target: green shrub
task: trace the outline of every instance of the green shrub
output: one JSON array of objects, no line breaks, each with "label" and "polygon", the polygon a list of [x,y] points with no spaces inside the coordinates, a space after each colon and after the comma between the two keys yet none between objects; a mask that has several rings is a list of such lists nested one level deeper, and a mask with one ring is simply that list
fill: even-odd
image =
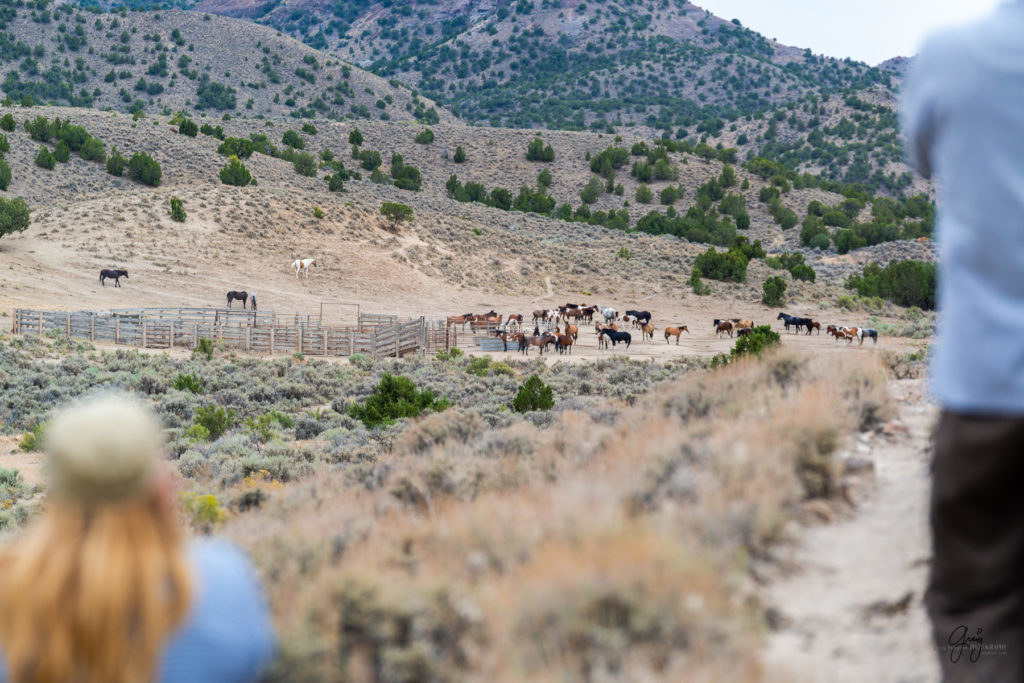
[{"label": "green shrub", "polygon": [[118,177],[122,176],[126,163],[126,159],[120,154],[116,147],[113,147],[110,157],[107,159],[106,164],[107,171],[112,175]]},{"label": "green shrub", "polygon": [[467,364],[465,370],[468,373],[479,377],[483,377],[487,375],[491,365],[490,357],[485,356],[479,356],[471,359]]},{"label": "green shrub", "polygon": [[430,144],[435,140],[435,136],[432,130],[428,128],[426,128],[415,136],[414,141],[420,144]]},{"label": "green shrub", "polygon": [[46,428],[48,423],[42,422],[36,422],[30,431],[24,433],[22,438],[19,442],[19,449],[24,452],[33,452],[41,450]]},{"label": "green shrub", "polygon": [[739,337],[730,353],[733,360],[740,357],[750,355],[759,355],[769,348],[779,343],[781,339],[779,333],[773,331],[769,325],[763,325],[752,328],[749,334]]},{"label": "green shrub", "polygon": [[282,137],[282,143],[299,150],[305,149],[305,142],[299,134],[293,130],[287,130]]},{"label": "green shrub", "polygon": [[207,360],[212,360],[214,352],[214,344],[213,340],[204,337],[200,337],[196,346],[193,350],[193,357],[198,356],[204,357]]},{"label": "green shrub", "polygon": [[339,192],[343,191],[344,185],[341,174],[336,173],[325,177],[325,179],[328,183],[328,189],[332,192]]},{"label": "green shrub", "polygon": [[183,207],[183,201],[179,198],[173,196],[170,200],[170,209],[169,213],[172,219],[177,222],[184,222],[186,219],[186,213]]},{"label": "green shrub", "polygon": [[209,432],[209,439],[212,441],[217,439],[235,424],[236,410],[232,408],[227,410],[220,406],[212,405],[197,407],[195,412],[194,423],[203,427]]},{"label": "green shrub", "polygon": [[24,126],[31,139],[40,142],[47,142],[53,137],[54,131],[54,125],[42,115],[37,115],[33,121],[26,120]]},{"label": "green shrub", "polygon": [[159,186],[162,174],[161,168],[158,162],[147,153],[141,151],[134,153],[128,163],[128,177],[147,186]]},{"label": "green shrub", "polygon": [[705,296],[710,294],[711,290],[710,286],[704,283],[701,278],[700,271],[695,267],[691,270],[691,274],[686,283],[690,285],[695,295]]},{"label": "green shrub", "polygon": [[6,113],[0,120],[0,129],[10,132],[15,130],[16,126],[15,120],[12,114]]},{"label": "green shrub", "polygon": [[616,258],[620,260],[632,260],[633,255],[630,249],[625,246],[621,246],[616,255]]},{"label": "green shrub", "polygon": [[355,146],[359,146],[362,145],[364,139],[362,134],[357,127],[350,132],[348,139],[349,143]]},{"label": "green shrub", "polygon": [[41,146],[35,158],[36,165],[49,170],[51,170],[55,167],[56,160],[50,151],[46,146]]},{"label": "green shrub", "polygon": [[763,286],[762,303],[768,306],[777,307],[784,305],[785,301],[785,293],[787,285],[784,279],[779,276],[770,276],[764,281]]},{"label": "green shrub", "polygon": [[439,412],[449,408],[449,403],[444,399],[438,399],[431,390],[418,390],[412,380],[401,375],[395,376],[385,372],[375,390],[362,405],[355,403],[350,405],[348,411],[351,416],[362,421],[369,429],[389,424],[400,418],[416,417],[426,410]]},{"label": "green shrub", "polygon": [[253,180],[251,175],[247,168],[235,155],[229,158],[229,163],[220,170],[219,175],[221,182],[227,185],[239,187],[249,185]]},{"label": "green shrub", "polygon": [[255,150],[255,145],[253,141],[245,138],[232,137],[228,137],[218,147],[217,152],[222,155],[231,157],[234,156],[240,159],[246,159],[250,157]]},{"label": "green shrub", "polygon": [[204,383],[201,377],[193,373],[184,374],[179,372],[173,383],[174,389],[181,391],[187,391],[193,394],[202,394],[204,390]]},{"label": "green shrub", "polygon": [[816,273],[811,266],[803,264],[796,264],[789,271],[794,279],[811,282],[815,282],[816,278]]},{"label": "green shrub", "polygon": [[8,165],[6,161],[0,158],[0,190],[7,190],[12,180],[13,175],[9,165]]},{"label": "green shrub", "polygon": [[466,155],[464,150],[461,145],[456,147],[453,157],[453,161],[456,163],[463,163],[466,159]]},{"label": "green shrub", "polygon": [[699,271],[703,277],[725,281],[745,282],[748,259],[741,251],[731,249],[726,252],[718,252],[711,246],[706,252],[697,256],[694,263],[695,270]]},{"label": "green shrub", "polygon": [[528,160],[533,161],[550,162],[554,160],[555,156],[553,148],[549,145],[545,146],[541,138],[537,136],[528,146],[526,156]]},{"label": "green shrub", "polygon": [[392,231],[396,231],[402,222],[412,220],[413,216],[413,209],[407,205],[391,202],[384,202],[381,206],[380,213],[389,220],[389,226]]},{"label": "green shrub", "polygon": [[178,125],[178,133],[184,135],[191,137],[196,137],[199,131],[199,127],[193,120],[185,119]]},{"label": "green shrub", "polygon": [[67,144],[62,141],[58,141],[55,145],[53,154],[55,161],[62,163],[67,163],[69,160],[71,151]]},{"label": "green shrub", "polygon": [[653,194],[650,188],[646,184],[642,184],[637,187],[635,198],[638,203],[649,204],[653,198]]},{"label": "green shrub", "polygon": [[372,150],[363,150],[359,152],[358,156],[361,168],[368,171],[372,171],[379,168],[382,163],[382,158],[379,152]]},{"label": "green shrub", "polygon": [[310,123],[304,123],[301,127],[302,131],[307,134],[312,135],[317,135],[318,131],[314,125]]},{"label": "green shrub", "polygon": [[890,263],[883,269],[876,261],[864,267],[861,274],[852,274],[845,283],[846,288],[856,291],[861,297],[880,297],[902,306],[915,306],[926,311],[935,309],[936,289],[936,271],[935,264],[912,260],[904,260]]},{"label": "green shrub", "polygon": [[16,197],[11,199],[7,199],[0,197],[0,237],[16,232],[22,232],[28,228],[30,217],[30,210],[25,200]]},{"label": "green shrub", "polygon": [[436,360],[441,361],[453,361],[463,356],[464,352],[458,347],[453,347],[447,351],[440,349],[437,352],[435,356]]},{"label": "green shrub", "polygon": [[83,144],[79,152],[80,155],[83,160],[104,163],[106,160],[106,155],[104,143],[95,137],[89,137]]},{"label": "green shrub", "polygon": [[301,175],[309,177],[316,177],[318,171],[317,164],[315,157],[309,153],[303,152],[298,154],[294,157],[293,164],[294,170]]},{"label": "green shrub", "polygon": [[314,206],[313,211],[313,216],[318,219],[323,219],[325,216],[325,212],[318,206]]},{"label": "green shrub", "polygon": [[514,412],[523,413],[540,410],[550,410],[554,405],[553,392],[551,388],[542,381],[538,375],[532,374],[520,388],[513,401]]}]

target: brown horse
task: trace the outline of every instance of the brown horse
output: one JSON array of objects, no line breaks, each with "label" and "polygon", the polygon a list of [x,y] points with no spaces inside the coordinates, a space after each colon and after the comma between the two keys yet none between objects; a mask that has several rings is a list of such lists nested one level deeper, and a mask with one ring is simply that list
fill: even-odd
[{"label": "brown horse", "polygon": [[732,322],[728,321],[721,321],[716,324],[715,327],[716,332],[719,338],[722,332],[727,332],[730,338],[733,336],[733,326]]},{"label": "brown horse", "polygon": [[523,336],[519,343],[519,351],[527,355],[530,347],[535,346],[539,347],[540,354],[543,355],[544,348],[550,344],[557,342],[557,338],[549,334],[544,334],[540,335],[531,335]]},{"label": "brown horse", "polygon": [[558,335],[556,342],[556,348],[560,355],[567,352],[571,354],[571,349],[575,340],[573,336],[568,334],[563,335]]},{"label": "brown horse", "polygon": [[681,333],[685,331],[690,334],[686,325],[680,325],[678,326],[674,326],[666,327],[664,336],[667,344],[670,336],[675,336],[677,346],[678,344]]},{"label": "brown horse", "polygon": [[648,340],[653,341],[653,334],[655,330],[653,323],[648,322],[641,327],[642,334],[642,340]]},{"label": "brown horse", "polygon": [[567,309],[561,313],[562,320],[568,323],[571,319],[578,323],[583,317],[583,313],[581,309],[575,308],[571,309]]},{"label": "brown horse", "polygon": [[464,331],[466,323],[471,321],[475,315],[471,313],[467,313],[459,316],[448,316],[445,321],[449,324],[458,324],[462,326],[462,330]]},{"label": "brown horse", "polygon": [[597,310],[597,306],[587,306],[581,308],[581,320],[585,322],[592,323],[594,314]]},{"label": "brown horse", "polygon": [[494,335],[502,340],[504,344],[504,351],[508,352],[508,344],[511,342],[518,345],[525,335],[521,332],[511,332],[500,330],[494,330]]},{"label": "brown horse", "polygon": [[731,320],[736,328],[751,328],[754,326],[752,320],[748,319],[731,319]]},{"label": "brown horse", "polygon": [[812,321],[811,326],[814,330],[818,330],[817,331],[820,336],[820,332],[821,326],[819,322]]},{"label": "brown horse", "polygon": [[567,324],[566,327],[565,333],[572,336],[574,340],[578,339],[578,326],[576,325]]}]

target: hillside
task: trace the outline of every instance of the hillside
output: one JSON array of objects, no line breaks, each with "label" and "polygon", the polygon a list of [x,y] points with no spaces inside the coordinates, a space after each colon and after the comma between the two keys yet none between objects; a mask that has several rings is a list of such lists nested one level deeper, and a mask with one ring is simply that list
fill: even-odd
[{"label": "hillside", "polygon": [[152,113],[191,110],[214,116],[353,118],[394,120],[455,121],[449,112],[397,85],[321,53],[270,28],[245,21],[194,12],[173,11],[96,14],[65,4],[55,7],[46,2],[38,7],[3,6],[0,56],[5,76],[1,86],[7,98],[20,102],[25,96],[36,102]]},{"label": "hillside", "polygon": [[723,20],[688,2],[670,4],[566,1],[554,3],[433,0],[396,4],[361,2],[327,4],[316,0],[280,3],[245,0],[202,0],[195,9],[252,18],[387,77],[394,77],[447,105],[467,120],[498,126],[604,130],[638,125],[677,135],[719,128],[718,120],[750,115],[813,94],[889,83],[890,75],[862,64],[822,57],[771,41],[736,22]]}]

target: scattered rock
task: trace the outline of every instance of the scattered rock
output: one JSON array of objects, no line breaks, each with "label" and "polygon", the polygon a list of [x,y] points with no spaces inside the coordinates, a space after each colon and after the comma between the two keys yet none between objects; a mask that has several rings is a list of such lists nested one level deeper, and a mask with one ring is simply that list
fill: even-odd
[{"label": "scattered rock", "polygon": [[843,463],[843,470],[845,474],[856,474],[866,472],[873,472],[875,467],[873,459],[857,456],[848,456]]},{"label": "scattered rock", "polygon": [[872,603],[862,609],[862,615],[866,620],[876,616],[892,617],[906,612],[913,600],[914,595],[913,591],[908,591],[904,596],[894,601],[889,601],[883,600]]}]

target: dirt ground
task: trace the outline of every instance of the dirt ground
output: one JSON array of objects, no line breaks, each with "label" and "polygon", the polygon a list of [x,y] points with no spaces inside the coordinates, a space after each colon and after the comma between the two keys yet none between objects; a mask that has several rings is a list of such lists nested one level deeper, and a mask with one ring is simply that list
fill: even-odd
[{"label": "dirt ground", "polygon": [[[940,678],[927,617],[922,601],[931,551],[928,518],[930,435],[937,416],[936,406],[926,398],[922,379],[891,382],[890,387],[898,406],[898,415],[881,433],[861,436],[842,455],[861,467],[868,466],[874,472],[852,489],[856,507],[836,522],[800,529],[794,542],[779,554],[785,560],[775,568],[764,595],[781,627],[770,635],[764,661],[772,683],[893,681],[926,683]],[[789,569],[779,575],[779,565]]]}]

